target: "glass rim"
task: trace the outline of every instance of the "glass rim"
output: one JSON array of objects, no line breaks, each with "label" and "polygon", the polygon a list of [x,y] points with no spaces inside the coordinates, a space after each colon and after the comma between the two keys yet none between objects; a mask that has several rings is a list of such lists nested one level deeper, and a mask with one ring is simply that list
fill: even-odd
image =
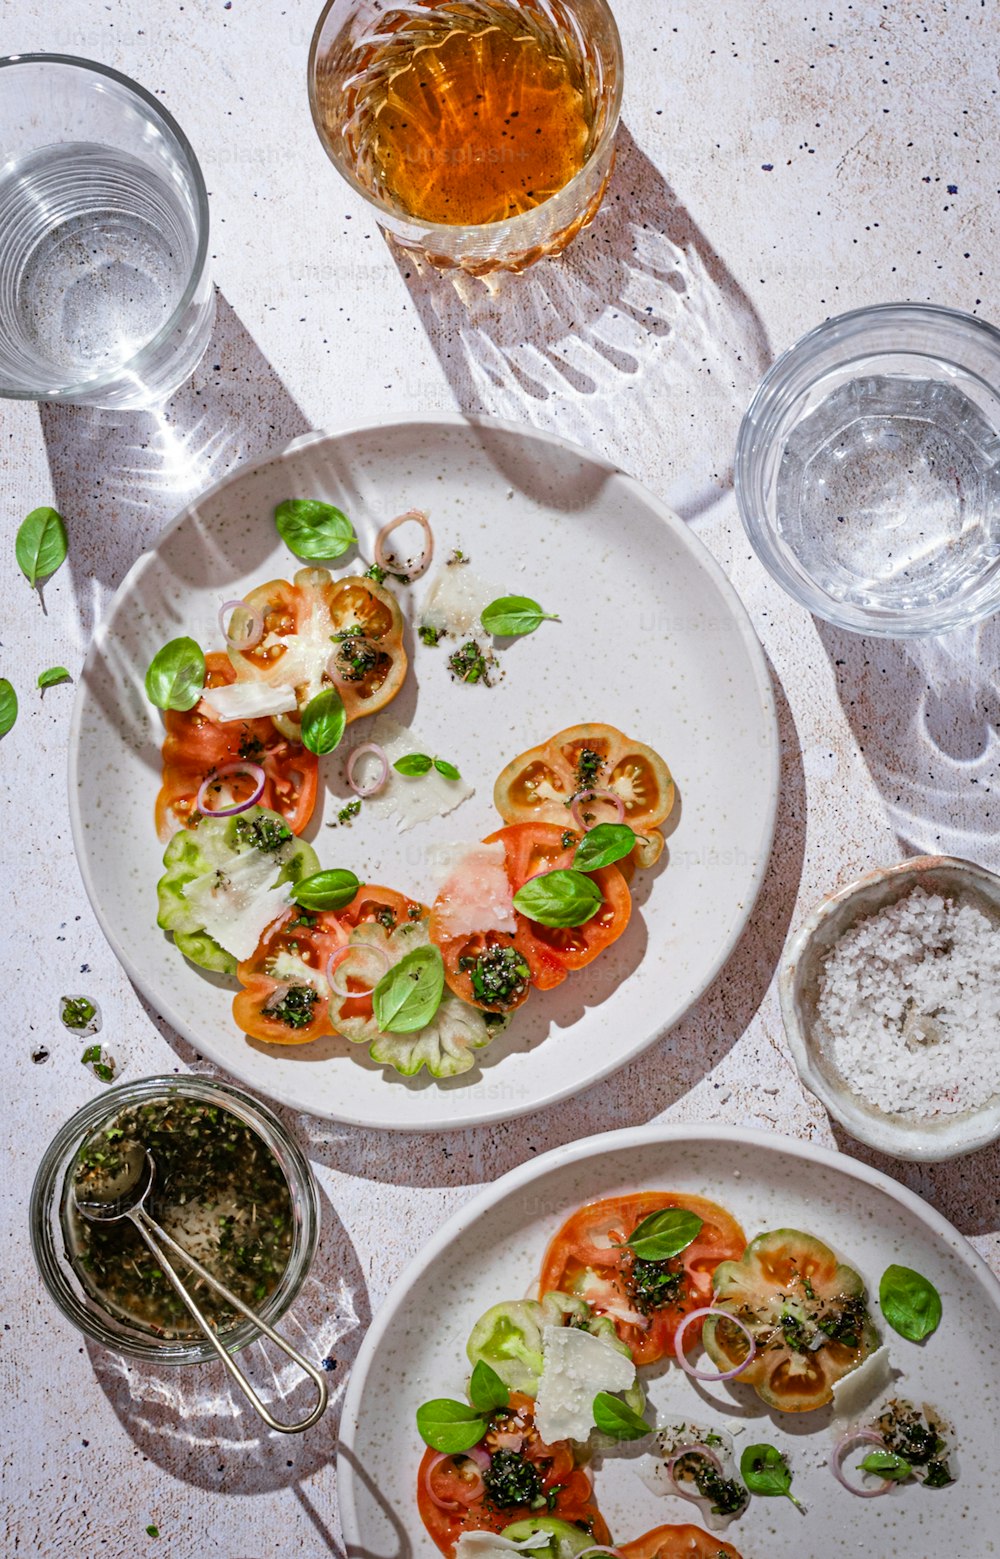
[{"label": "glass rim", "polygon": [[116,384],[124,375],[133,374],[142,381],[141,366],[160,348],[174,330],[189,306],[205,271],[210,233],[210,211],[207,189],[199,161],[188,138],[172,114],[142,85],[114,68],[84,57],[51,52],[30,52],[0,56],[0,70],[26,64],[67,66],[110,79],[133,94],[150,109],[175,141],[188,167],[193,186],[197,232],[196,253],[181,297],[169,317],[151,338],[142,345],[135,354],[112,369],[58,390],[0,387],[0,399],[62,402],[99,392]]},{"label": "glass rim", "polygon": [[521,224],[528,225],[537,214],[583,181],[584,176],[618,132],[623,96],[624,52],[616,19],[607,0],[591,0],[603,13],[607,22],[614,55],[618,66],[606,123],[584,164],[570,180],[537,205],[513,216],[489,223],[441,223],[429,221],[378,201],[331,148],[323,129],[316,92],[319,40],[329,14],[343,0],[326,0],[312,33],[307,62],[307,85],[310,113],[320,144],[338,173],[363,199],[379,221],[379,214],[413,224],[430,240],[439,236],[442,240],[460,230],[473,235],[488,235],[502,230],[516,234]]}]

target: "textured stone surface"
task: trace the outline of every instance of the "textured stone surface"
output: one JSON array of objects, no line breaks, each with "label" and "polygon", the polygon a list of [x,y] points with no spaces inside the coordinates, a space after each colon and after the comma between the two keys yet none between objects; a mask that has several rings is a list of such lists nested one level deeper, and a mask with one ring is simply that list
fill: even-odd
[{"label": "textured stone surface", "polygon": [[[0,416],[0,506],[8,561],[0,571],[0,671],[18,686],[22,716],[0,749],[3,780],[4,988],[9,992],[2,1241],[5,1553],[87,1559],[149,1551],[181,1559],[251,1559],[336,1552],[335,1413],[301,1443],[259,1436],[215,1370],[157,1375],[83,1344],[53,1309],[34,1278],[24,1212],[44,1142],[97,1087],[58,1020],[58,993],[85,990],[102,1002],[105,1039],[131,1077],[200,1064],[133,992],[91,917],[73,860],[65,802],[65,756],[72,687],[36,692],[37,672],[59,662],[77,675],[92,627],[116,582],[183,500],[239,463],[306,429],[456,407],[538,423],[610,454],[678,507],[721,560],[746,602],[776,672],[784,740],[784,786],[775,855],[754,919],[729,965],[684,1024],[612,1080],[528,1121],[436,1138],[385,1136],[298,1118],[326,1196],[323,1248],[298,1317],[336,1360],[340,1388],[364,1326],[416,1245],[480,1185],[536,1153],[588,1132],[658,1119],[763,1125],[857,1152],[799,1085],[785,1046],[771,979],[786,933],[824,892],[911,849],[946,847],[996,867],[997,623],[933,645],[864,642],[818,624],[789,603],[748,552],[730,488],[731,445],[750,390],[770,358],[829,312],[910,297],[997,317],[994,51],[989,7],[752,3],[657,5],[618,0],[628,74],[620,158],[605,211],[562,262],[488,285],[427,275],[389,251],[361,204],[336,177],[312,132],[303,81],[312,9],[253,0],[91,6],[12,0],[5,13],[4,50],[64,50],[114,64],[162,96],[194,141],[212,197],[212,261],[221,296],[215,338],[196,378],[159,417],[4,403]],[[997,1149],[941,1167],[880,1164],[935,1204],[998,1266]],[[13,567],[11,537],[28,508],[53,501],[69,522],[71,560],[44,590],[44,612]]]}]

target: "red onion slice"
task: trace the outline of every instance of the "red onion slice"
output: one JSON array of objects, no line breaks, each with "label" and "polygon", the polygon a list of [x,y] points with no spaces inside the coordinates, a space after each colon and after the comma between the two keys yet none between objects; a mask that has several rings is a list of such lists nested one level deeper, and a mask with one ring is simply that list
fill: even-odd
[{"label": "red onion slice", "polygon": [[696,1490],[684,1489],[678,1482],[675,1476],[674,1469],[678,1461],[690,1455],[697,1455],[707,1460],[721,1476],[723,1472],[722,1462],[705,1443],[695,1442],[678,1448],[666,1463],[666,1472],[668,1480],[673,1489],[680,1497],[697,1501],[705,1497]]},{"label": "red onion slice", "polygon": [[434,538],[426,513],[415,509],[411,509],[391,520],[380,530],[376,539],[374,551],[374,560],[378,566],[390,572],[401,571],[394,557],[390,559],[385,552],[385,542],[392,532],[405,523],[416,522],[423,531],[425,539],[424,549],[416,566],[407,566],[405,572],[410,582],[419,579],[428,569],[433,558],[434,546]]},{"label": "red onion slice", "polygon": [[[750,1331],[743,1322],[720,1307],[708,1306],[690,1311],[683,1319],[675,1334],[674,1351],[678,1362],[687,1374],[698,1381],[721,1382],[735,1377],[742,1373],[754,1359],[756,1351],[756,1343]],[[722,1372],[699,1370],[690,1365],[684,1353],[683,1340],[688,1326],[697,1319],[715,1315],[729,1322],[742,1331],[749,1344],[748,1356],[737,1366]]]},{"label": "red onion slice", "polygon": [[580,803],[588,801],[601,801],[610,805],[616,810],[616,820],[620,823],[624,821],[626,809],[623,800],[615,791],[604,788],[582,790],[576,793],[570,803],[570,812],[576,827],[585,833],[596,825],[595,821],[587,822],[580,811]]},{"label": "red onion slice", "polygon": [[[389,758],[383,747],[374,742],[368,742],[360,745],[353,750],[347,762],[346,775],[348,783],[358,797],[367,798],[375,795],[383,789],[387,781],[389,770]],[[375,778],[367,783],[358,781],[355,776],[356,765],[366,754],[375,757],[379,766]]]},{"label": "red onion slice", "polygon": [[476,1464],[480,1471],[485,1471],[490,1467],[491,1457],[484,1447],[479,1446],[475,1446],[463,1453],[465,1456]]},{"label": "red onion slice", "polygon": [[[240,598],[224,602],[220,607],[218,614],[218,624],[228,646],[237,650],[248,650],[254,648],[262,639],[264,632],[264,622],[262,614]],[[247,616],[247,633],[236,638],[231,634],[232,617],[227,624],[225,614],[231,610],[235,616],[236,609],[243,611]]]},{"label": "red onion slice", "polygon": [[877,1488],[863,1488],[850,1483],[845,1476],[842,1465],[844,1459],[849,1452],[860,1444],[868,1444],[887,1451],[890,1450],[883,1437],[873,1429],[860,1429],[847,1431],[837,1443],[829,1457],[829,1468],[839,1483],[857,1497],[866,1498],[879,1497],[887,1493],[892,1485],[892,1479],[883,1479]]},{"label": "red onion slice", "polygon": [[[265,770],[256,763],[241,761],[223,765],[203,781],[198,791],[196,801],[196,809],[206,817],[228,817],[243,812],[258,802],[263,792],[266,780]],[[238,774],[247,774],[255,780],[255,789],[249,797],[238,803],[225,807],[213,807],[207,804],[208,791],[223,779]]]},{"label": "red onion slice", "polygon": [[433,1474],[442,1462],[451,1461],[452,1457],[444,1453],[438,1453],[428,1464],[425,1470],[423,1480],[426,1493],[435,1506],[445,1511],[454,1513],[462,1510],[463,1506],[471,1506],[485,1491],[485,1485],[478,1471],[475,1479],[469,1481],[468,1492],[463,1491],[458,1497],[457,1501],[445,1501],[435,1491],[433,1485]]},{"label": "red onion slice", "polygon": [[[389,958],[385,951],[374,944],[356,943],[350,943],[333,951],[328,960],[326,972],[328,982],[334,995],[342,999],[353,999],[362,998],[372,993],[389,966]],[[359,989],[351,990],[337,983],[336,974],[340,966],[351,953],[359,953],[365,956],[371,955],[380,961],[380,972],[371,985]]]}]

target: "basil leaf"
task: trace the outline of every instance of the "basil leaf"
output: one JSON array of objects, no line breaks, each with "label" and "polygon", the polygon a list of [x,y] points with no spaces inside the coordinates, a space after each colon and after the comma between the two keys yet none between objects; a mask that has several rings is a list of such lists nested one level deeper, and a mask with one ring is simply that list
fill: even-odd
[{"label": "basil leaf", "polygon": [[444,777],[449,780],[456,781],[461,778],[460,773],[457,767],[446,760],[434,758],[434,768]]},{"label": "basil leaf", "polygon": [[866,1455],[860,1463],[861,1470],[876,1474],[886,1479],[902,1481],[912,1476],[913,1469],[910,1464],[901,1457],[889,1451],[875,1450]]},{"label": "basil leaf", "polygon": [[545,620],[559,620],[556,615],[546,613],[536,601],[524,596],[508,596],[496,599],[484,608],[481,614],[481,621],[487,632],[500,636],[514,637],[524,635],[534,631]]},{"label": "basil leaf", "polygon": [[686,1209],[676,1208],[654,1212],[641,1221],[626,1244],[639,1259],[657,1261],[669,1259],[688,1247],[695,1240],[703,1225],[703,1219]]},{"label": "basil leaf", "polygon": [[604,823],[597,825],[584,835],[574,854],[573,865],[578,870],[587,872],[597,870],[626,857],[634,847],[636,838],[635,832],[629,825],[621,823]]},{"label": "basil leaf", "polygon": [[65,667],[57,666],[46,669],[40,674],[37,680],[38,688],[45,689],[62,683],[71,680],[70,674]]},{"label": "basil leaf", "polygon": [[939,1293],[931,1283],[915,1270],[899,1265],[890,1265],[883,1274],[879,1288],[879,1301],[884,1317],[891,1327],[908,1340],[919,1342],[935,1331],[942,1317],[942,1303]]},{"label": "basil leaf", "polygon": [[529,879],[513,896],[514,907],[524,915],[542,925],[560,928],[578,926],[591,919],[601,906],[602,896],[599,888],[591,879],[579,871],[571,869],[557,869]]},{"label": "basil leaf", "polygon": [[498,1408],[509,1406],[510,1394],[507,1385],[485,1360],[480,1359],[475,1364],[470,1381],[469,1394],[472,1404],[480,1413],[487,1414]]},{"label": "basil leaf", "polygon": [[343,554],[357,539],[350,522],[340,510],[325,502],[307,499],[291,499],[280,503],[275,510],[275,523],[279,534],[293,553],[303,560],[332,560]]},{"label": "basil leaf", "polygon": [[161,710],[188,711],[198,703],[205,684],[206,669],[204,655],[199,645],[191,638],[181,637],[170,641],[154,656],[145,676],[145,689],[150,701]]},{"label": "basil leaf", "polygon": [[347,721],[345,708],[340,693],[331,687],[313,697],[303,711],[301,721],[301,737],[303,745],[317,755],[329,754],[338,746],[343,737]]},{"label": "basil leaf", "polygon": [[382,1033],[411,1033],[425,1027],[435,1015],[442,999],[444,987],[444,968],[441,952],[436,945],[426,945],[413,949],[385,974],[375,987],[372,997],[374,1017]]},{"label": "basil leaf", "polygon": [[799,1501],[790,1491],[792,1477],[785,1456],[770,1444],[762,1443],[746,1447],[742,1454],[740,1462],[740,1474],[747,1488],[752,1494],[760,1496],[786,1496],[804,1513],[804,1508]]},{"label": "basil leaf", "polygon": [[292,895],[293,901],[305,909],[319,912],[340,910],[355,898],[361,882],[354,873],[345,869],[324,869],[299,881],[295,887]]},{"label": "basil leaf", "polygon": [[0,737],[6,735],[14,725],[18,714],[18,700],[12,684],[7,678],[0,677]]},{"label": "basil leaf", "polygon": [[607,1392],[600,1392],[594,1399],[592,1409],[596,1427],[604,1434],[616,1440],[629,1440],[638,1439],[653,1432],[651,1426],[623,1401]]},{"label": "basil leaf", "polygon": [[434,1399],[423,1404],[417,1409],[416,1418],[418,1431],[425,1443],[433,1449],[448,1454],[458,1454],[472,1448],[485,1435],[488,1421],[467,1404],[448,1399]]},{"label": "basil leaf", "polygon": [[30,512],[19,527],[15,542],[15,558],[32,588],[40,579],[45,579],[54,573],[66,558],[68,546],[64,522],[56,510],[44,505]]},{"label": "basil leaf", "polygon": [[415,753],[402,756],[394,762],[393,768],[402,775],[409,777],[419,776],[428,773],[432,767],[432,759],[426,754]]}]

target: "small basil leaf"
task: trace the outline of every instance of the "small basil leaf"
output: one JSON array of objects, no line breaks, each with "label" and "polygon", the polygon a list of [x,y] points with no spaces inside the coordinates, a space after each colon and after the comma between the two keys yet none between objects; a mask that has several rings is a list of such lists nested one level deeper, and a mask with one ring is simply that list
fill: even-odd
[{"label": "small basil leaf", "polygon": [[292,894],[293,901],[307,910],[318,912],[339,910],[354,900],[361,883],[354,873],[345,869],[324,869],[299,881]]},{"label": "small basil leaf", "polygon": [[415,753],[402,756],[394,762],[393,768],[402,775],[409,777],[419,776],[428,773],[432,766],[432,759],[426,754]]},{"label": "small basil leaf", "polygon": [[651,1426],[638,1414],[618,1398],[606,1392],[601,1392],[594,1398],[592,1410],[596,1427],[602,1433],[616,1440],[629,1440],[638,1439],[653,1432]]},{"label": "small basil leaf", "polygon": [[31,586],[53,574],[66,558],[68,546],[64,522],[56,510],[47,505],[32,510],[19,527],[15,542],[15,553],[18,564]]},{"label": "small basil leaf", "polygon": [[861,1470],[875,1474],[883,1478],[896,1481],[902,1481],[912,1476],[913,1469],[910,1464],[901,1457],[889,1451],[874,1450],[865,1456],[860,1463]]},{"label": "small basil leaf", "polygon": [[317,755],[329,754],[338,746],[343,737],[347,721],[345,708],[340,693],[331,687],[313,697],[303,710],[301,722],[301,737],[303,745]]},{"label": "small basil leaf", "polygon": [[340,510],[325,502],[307,499],[291,499],[280,503],[275,510],[275,523],[279,534],[293,553],[302,560],[332,560],[344,553],[357,539],[350,522]]},{"label": "small basil leaf", "polygon": [[460,773],[457,767],[446,760],[434,758],[434,768],[444,777],[449,780],[456,781],[461,778]]},{"label": "small basil leaf", "polygon": [[510,1395],[509,1389],[502,1379],[485,1360],[481,1359],[475,1363],[469,1386],[469,1396],[474,1408],[482,1414],[488,1414],[498,1408],[509,1406]]},{"label": "small basil leaf", "polygon": [[628,855],[635,845],[636,836],[634,831],[629,825],[621,823],[605,823],[597,825],[584,835],[574,854],[572,866],[581,871],[593,871],[614,863]]},{"label": "small basil leaf", "polygon": [[47,669],[38,675],[37,683],[38,689],[46,689],[71,680],[69,671],[64,667],[56,666]]},{"label": "small basil leaf", "polygon": [[413,949],[385,974],[374,989],[372,998],[374,1017],[382,1033],[411,1033],[426,1027],[437,1011],[444,992],[444,966],[440,950],[433,944]]},{"label": "small basil leaf", "polygon": [[6,735],[14,725],[18,714],[18,700],[12,684],[7,678],[0,677],[0,737]]},{"label": "small basil leaf", "polygon": [[741,1455],[740,1470],[742,1479],[750,1493],[759,1496],[786,1496],[801,1510],[805,1509],[790,1491],[792,1477],[785,1456],[771,1445],[763,1443],[747,1446]]},{"label": "small basil leaf", "polygon": [[915,1270],[899,1265],[890,1265],[883,1274],[879,1289],[879,1300],[884,1317],[890,1326],[908,1340],[919,1342],[935,1331],[942,1317],[942,1303],[939,1293],[931,1283]]},{"label": "small basil leaf", "polygon": [[470,1449],[484,1436],[488,1421],[467,1404],[448,1399],[434,1399],[421,1405],[416,1412],[417,1427],[422,1439],[431,1449],[454,1455]]},{"label": "small basil leaf", "polygon": [[191,638],[181,637],[170,641],[154,656],[145,676],[145,689],[150,701],[161,710],[188,711],[198,703],[205,684],[206,667],[204,655],[199,645]]},{"label": "small basil leaf", "polygon": [[657,1261],[669,1259],[687,1248],[695,1240],[703,1225],[703,1220],[692,1212],[682,1208],[660,1210],[651,1214],[640,1223],[626,1243],[636,1256],[643,1260]]},{"label": "small basil leaf", "polygon": [[545,620],[559,620],[556,615],[546,613],[538,603],[530,598],[519,596],[500,597],[487,605],[481,614],[481,621],[487,632],[500,636],[514,637],[524,635],[534,631]]},{"label": "small basil leaf", "polygon": [[578,926],[591,919],[601,906],[602,896],[599,888],[592,880],[581,872],[571,869],[557,869],[532,878],[515,893],[513,899],[514,907],[522,914],[542,925],[560,928]]}]

